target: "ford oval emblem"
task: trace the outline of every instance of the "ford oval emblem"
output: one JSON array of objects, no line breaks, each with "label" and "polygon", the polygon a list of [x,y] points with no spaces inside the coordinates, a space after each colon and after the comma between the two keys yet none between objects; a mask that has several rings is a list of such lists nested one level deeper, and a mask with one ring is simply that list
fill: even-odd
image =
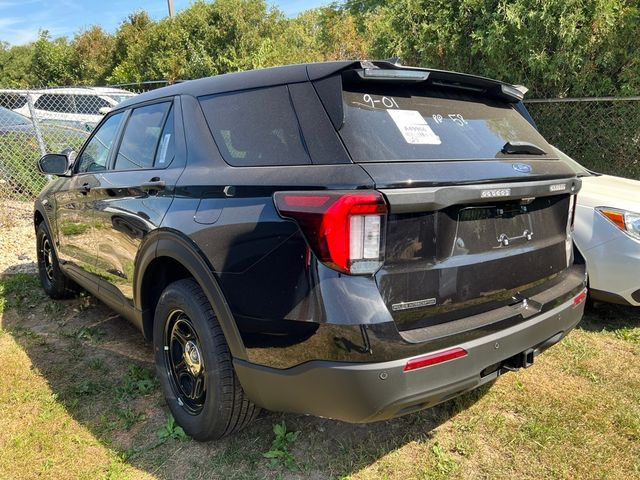
[{"label": "ford oval emblem", "polygon": [[531,166],[527,164],[521,163],[517,163],[512,165],[513,169],[518,172],[521,173],[530,173],[531,171]]}]

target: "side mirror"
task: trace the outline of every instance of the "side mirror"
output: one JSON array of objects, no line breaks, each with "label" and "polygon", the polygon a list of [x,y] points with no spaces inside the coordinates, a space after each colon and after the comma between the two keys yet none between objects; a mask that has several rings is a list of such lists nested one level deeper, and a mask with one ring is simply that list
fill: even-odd
[{"label": "side mirror", "polygon": [[73,150],[73,149],[69,147],[61,151],[61,154],[67,156],[68,160],[68,166],[69,168],[73,167],[74,164],[77,157],[77,152]]},{"label": "side mirror", "polygon": [[101,107],[99,110],[99,114],[104,115],[105,115],[111,111],[113,109],[110,107]]},{"label": "side mirror", "polygon": [[67,155],[63,154],[46,154],[38,160],[38,167],[41,173],[49,175],[64,176],[68,174],[69,168],[69,159]]}]

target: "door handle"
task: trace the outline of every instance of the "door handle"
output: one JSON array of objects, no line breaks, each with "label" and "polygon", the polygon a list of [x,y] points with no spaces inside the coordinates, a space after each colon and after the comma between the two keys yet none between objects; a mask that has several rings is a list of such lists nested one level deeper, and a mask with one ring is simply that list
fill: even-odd
[{"label": "door handle", "polygon": [[165,189],[166,185],[164,181],[160,180],[154,180],[152,179],[151,181],[145,182],[140,185],[141,190],[145,192],[157,191]]}]

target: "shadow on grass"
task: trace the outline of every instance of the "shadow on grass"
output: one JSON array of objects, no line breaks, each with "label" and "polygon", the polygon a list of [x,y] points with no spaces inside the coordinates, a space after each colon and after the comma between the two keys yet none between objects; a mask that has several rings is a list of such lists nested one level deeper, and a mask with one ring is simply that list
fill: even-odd
[{"label": "shadow on grass", "polygon": [[[44,295],[35,275],[16,275],[0,278],[0,301],[4,301],[3,327],[27,353],[34,367],[46,380],[59,401],[74,419],[89,429],[99,442],[118,454],[123,462],[161,478],[308,478],[342,477],[363,469],[387,454],[412,441],[430,441],[432,430],[470,406],[489,390],[484,387],[431,409],[397,419],[368,425],[353,425],[319,418],[275,413],[265,415],[243,431],[217,442],[199,443],[189,440],[180,440],[178,436],[162,439],[158,434],[166,427],[168,411],[155,380],[152,348],[128,322],[88,295],[64,301],[53,301]],[[269,449],[273,438],[272,424],[284,420],[289,430],[301,432],[292,450],[296,459],[297,473],[283,468],[272,469],[262,454]],[[77,456],[92,455],[78,447]]]},{"label": "shadow on grass", "polygon": [[584,316],[578,327],[586,331],[616,333],[640,327],[640,307],[625,306],[595,301],[589,301],[586,307]]}]

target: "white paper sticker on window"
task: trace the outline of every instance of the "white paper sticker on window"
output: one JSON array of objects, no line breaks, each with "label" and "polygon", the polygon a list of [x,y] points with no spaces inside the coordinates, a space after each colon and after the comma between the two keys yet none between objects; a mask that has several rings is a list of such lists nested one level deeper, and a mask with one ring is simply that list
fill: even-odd
[{"label": "white paper sticker on window", "polygon": [[387,111],[395,123],[402,134],[406,142],[410,144],[424,144],[437,145],[441,144],[441,140],[428,125],[426,121],[418,111],[410,110],[405,110],[389,109]]},{"label": "white paper sticker on window", "polygon": [[158,163],[161,164],[165,163],[167,151],[171,135],[172,134],[168,133],[164,135],[160,148],[159,160]]}]

